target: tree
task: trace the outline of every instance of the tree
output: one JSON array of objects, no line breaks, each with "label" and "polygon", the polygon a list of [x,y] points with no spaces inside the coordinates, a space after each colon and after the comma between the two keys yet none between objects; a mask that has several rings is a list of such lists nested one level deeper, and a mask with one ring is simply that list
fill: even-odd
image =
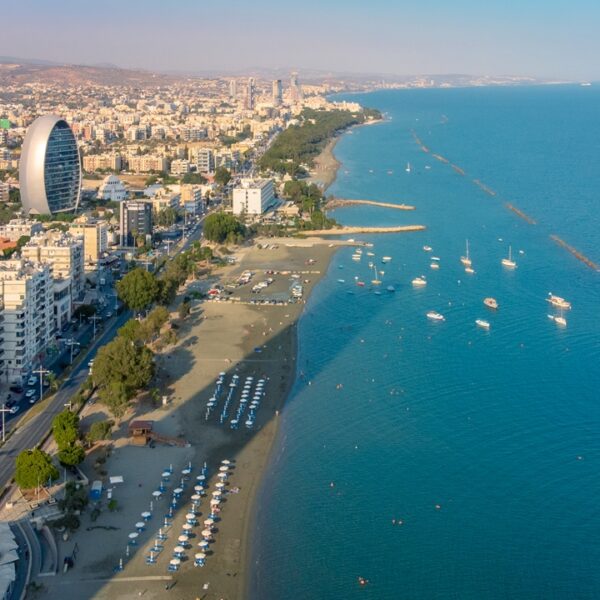
[{"label": "tree", "polygon": [[154,373],[153,354],[148,348],[136,344],[122,336],[119,336],[108,344],[100,348],[94,362],[94,380],[99,389],[100,400],[108,406],[114,416],[121,416],[124,412],[130,399],[134,396],[137,391],[148,385]]},{"label": "tree", "polygon": [[96,313],[96,308],[92,305],[86,304],[82,304],[75,309],[73,316],[75,319],[79,319],[80,317],[88,319]]},{"label": "tree", "polygon": [[16,461],[15,480],[18,486],[22,489],[32,489],[47,482],[58,478],[59,474],[57,468],[53,465],[51,457],[45,452],[37,448],[32,450],[23,450],[17,457]]},{"label": "tree", "polygon": [[222,186],[226,186],[231,179],[231,173],[226,167],[220,166],[215,170],[215,174],[214,179],[216,183]]},{"label": "tree", "polygon": [[191,305],[190,300],[187,296],[182,302],[180,305],[179,310],[179,318],[182,320],[186,318],[190,313],[191,309]]},{"label": "tree", "polygon": [[58,452],[58,458],[61,464],[68,466],[74,466],[80,464],[85,458],[85,451],[81,445],[72,445],[67,448],[63,449]]},{"label": "tree", "polygon": [[52,433],[59,450],[64,450],[74,445],[79,438],[79,417],[78,415],[67,410],[65,410],[54,417],[52,424]]},{"label": "tree", "polygon": [[86,438],[90,442],[95,442],[101,440],[108,439],[111,437],[111,433],[113,422],[109,420],[104,421],[100,421],[94,422],[91,426]]},{"label": "tree", "polygon": [[245,227],[236,217],[230,214],[219,212],[207,216],[204,222],[204,232],[205,238],[211,241],[222,243],[228,239],[242,237],[245,235]]},{"label": "tree", "polygon": [[178,215],[177,211],[172,207],[166,207],[158,212],[156,216],[156,221],[157,225],[164,226],[172,226],[176,222]]},{"label": "tree", "polygon": [[136,268],[125,275],[122,280],[118,282],[116,287],[119,298],[132,310],[139,311],[147,307],[157,299],[159,288],[157,280],[153,274],[140,268]]}]

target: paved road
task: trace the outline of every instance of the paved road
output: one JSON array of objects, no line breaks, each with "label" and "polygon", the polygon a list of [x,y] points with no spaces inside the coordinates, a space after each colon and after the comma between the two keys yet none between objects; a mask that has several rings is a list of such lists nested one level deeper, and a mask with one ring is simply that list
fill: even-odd
[{"label": "paved road", "polygon": [[23,427],[16,430],[0,451],[0,488],[5,487],[10,481],[13,475],[16,456],[23,450],[37,446],[51,428],[51,422],[55,415],[63,411],[65,406],[76,393],[89,374],[87,364],[95,355],[99,347],[106,344],[116,335],[117,329],[123,325],[131,316],[131,311],[125,311],[113,320],[92,344],[79,364],[65,381],[54,396],[45,410],[31,420]]},{"label": "paved road", "polygon": [[[84,354],[80,363],[63,383],[45,410],[15,432],[0,450],[0,490],[8,485],[13,476],[16,456],[23,450],[36,447],[51,429],[51,422],[55,415],[63,411],[65,406],[76,393],[88,375],[88,363],[95,355],[99,347],[105,345],[114,338],[118,329],[128,320],[132,317],[132,311],[125,310],[122,314],[112,318],[110,323],[106,322],[106,328],[97,337],[95,341]],[[179,252],[188,249],[191,244],[200,238],[205,215],[200,221],[200,225],[177,249],[170,258],[172,258]]]}]

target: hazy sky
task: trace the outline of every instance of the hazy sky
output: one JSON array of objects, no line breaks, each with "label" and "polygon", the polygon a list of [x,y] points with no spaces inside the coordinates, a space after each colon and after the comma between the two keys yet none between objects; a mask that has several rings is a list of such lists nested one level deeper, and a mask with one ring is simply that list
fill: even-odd
[{"label": "hazy sky", "polygon": [[84,0],[1,0],[0,54],[86,64],[107,62],[126,67],[140,67],[157,70],[223,70],[253,67],[317,68],[327,70],[407,74],[430,73],[461,73],[503,75],[526,75],[575,79],[600,79],[600,4],[599,0],[318,0]]}]

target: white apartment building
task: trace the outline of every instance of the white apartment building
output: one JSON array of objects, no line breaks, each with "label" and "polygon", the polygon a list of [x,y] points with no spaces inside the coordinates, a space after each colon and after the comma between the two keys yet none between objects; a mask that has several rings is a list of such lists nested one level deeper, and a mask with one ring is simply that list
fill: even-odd
[{"label": "white apartment building", "polygon": [[189,158],[191,163],[196,165],[197,171],[201,173],[210,173],[214,172],[215,165],[214,154],[211,148],[190,148],[189,153]]},{"label": "white apartment building", "polygon": [[114,153],[106,154],[87,156],[83,156],[83,170],[85,171],[92,172],[101,169],[107,169],[119,171],[123,168],[123,161],[121,155]]},{"label": "white apartment building", "polygon": [[60,330],[65,323],[70,319],[75,301],[83,294],[84,280],[83,240],[59,231],[50,231],[43,234],[34,236],[21,250],[22,257],[32,262],[48,265],[55,285],[54,290],[54,314],[56,322],[56,329]]},{"label": "white apartment building", "polygon": [[0,345],[4,367],[3,377],[10,381],[20,381],[33,367],[39,361],[48,345],[53,338],[54,326],[54,286],[49,266],[22,260],[0,261],[0,295],[2,302],[3,330]]},{"label": "white apartment building", "polygon": [[18,241],[23,236],[31,237],[37,233],[43,232],[43,228],[42,223],[33,220],[25,219],[13,219],[4,225],[0,225],[0,237],[14,241]]},{"label": "white apartment building", "polygon": [[190,162],[187,160],[181,159],[179,160],[173,160],[171,163],[171,174],[176,175],[184,175],[191,172]]},{"label": "white apartment building", "polygon": [[262,179],[241,179],[240,186],[233,189],[233,213],[237,215],[241,214],[256,215],[264,213],[274,202],[274,188],[272,180]]}]

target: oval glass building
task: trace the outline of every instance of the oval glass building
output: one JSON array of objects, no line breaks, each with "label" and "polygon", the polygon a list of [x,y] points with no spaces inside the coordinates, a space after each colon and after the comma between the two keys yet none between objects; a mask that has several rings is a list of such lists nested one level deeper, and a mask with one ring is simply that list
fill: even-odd
[{"label": "oval glass building", "polygon": [[55,115],[46,115],[38,118],[30,125],[24,140],[19,170],[19,175],[22,205],[26,214],[51,214],[56,212],[76,210],[79,202],[81,186],[81,170],[79,153],[75,137],[67,122]]}]

